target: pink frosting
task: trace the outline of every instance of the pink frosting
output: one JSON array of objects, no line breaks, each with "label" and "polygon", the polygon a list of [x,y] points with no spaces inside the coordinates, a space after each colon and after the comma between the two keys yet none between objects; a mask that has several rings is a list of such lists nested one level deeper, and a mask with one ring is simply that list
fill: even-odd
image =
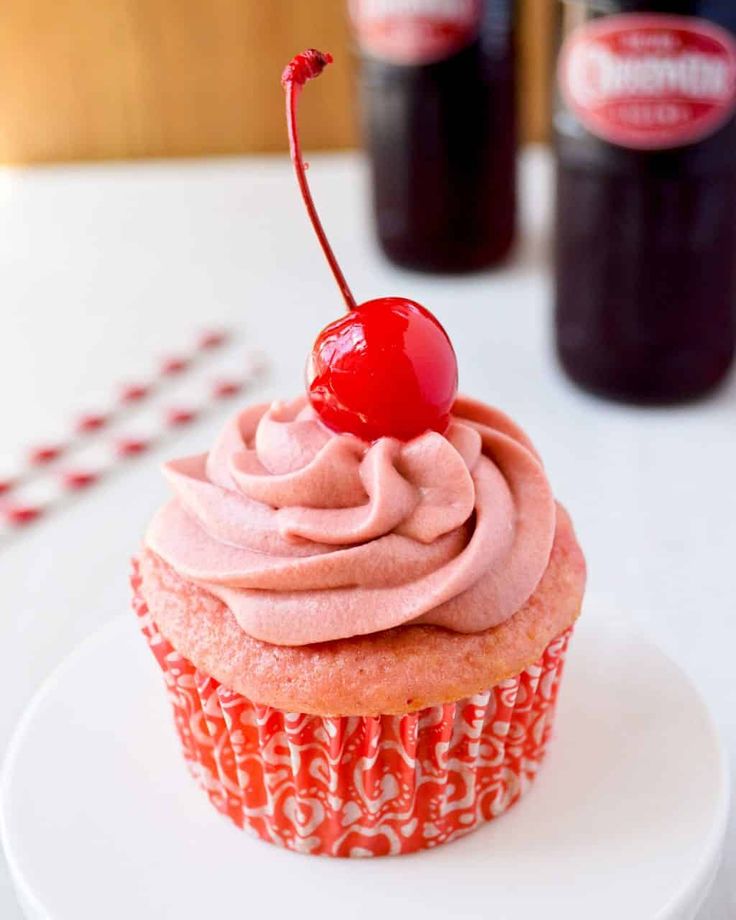
[{"label": "pink frosting", "polygon": [[184,577],[206,588],[229,607],[245,633],[275,645],[302,645],[375,632],[409,623],[435,624],[460,632],[479,632],[507,620],[531,596],[547,565],[555,531],[555,503],[541,463],[525,434],[503,413],[465,398],[458,398],[447,434],[428,432],[406,443],[385,437],[369,445],[350,435],[334,433],[321,424],[303,397],[293,402],[253,406],[229,421],[209,453],[171,462],[163,468],[176,496],[155,515],[146,537],[147,545]]}]

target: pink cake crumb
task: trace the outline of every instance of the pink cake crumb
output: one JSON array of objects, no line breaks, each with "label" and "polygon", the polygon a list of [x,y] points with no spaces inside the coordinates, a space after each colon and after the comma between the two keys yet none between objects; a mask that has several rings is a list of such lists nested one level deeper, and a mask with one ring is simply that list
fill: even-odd
[{"label": "pink cake crumb", "polygon": [[176,650],[223,685],[259,703],[285,710],[325,716],[393,714],[405,713],[471,696],[515,675],[538,659],[549,642],[573,624],[580,612],[585,580],[585,562],[566,511],[558,506],[555,539],[547,569],[530,599],[507,621],[482,633],[464,634],[433,626],[407,625],[373,634],[297,647],[271,645],[246,635],[226,606],[202,588],[183,579],[153,551],[144,548],[140,561],[143,597],[158,628]]}]

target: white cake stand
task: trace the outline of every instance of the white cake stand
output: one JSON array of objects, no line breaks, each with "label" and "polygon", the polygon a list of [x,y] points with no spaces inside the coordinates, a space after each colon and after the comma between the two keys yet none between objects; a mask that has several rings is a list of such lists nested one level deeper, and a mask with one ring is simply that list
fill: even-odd
[{"label": "white cake stand", "polygon": [[296,855],[247,837],[215,812],[191,780],[181,760],[158,670],[131,616],[115,621],[81,646],[47,681],[22,718],[7,758],[0,801],[3,841],[19,897],[28,917],[49,920],[203,920],[246,917],[392,920],[397,917],[532,920],[692,920],[715,874],[727,813],[726,771],[716,732],[701,701],[678,667],[624,624],[590,611],[582,619],[572,643],[553,746],[535,787],[506,815],[464,839],[433,851],[393,859],[339,860]]}]

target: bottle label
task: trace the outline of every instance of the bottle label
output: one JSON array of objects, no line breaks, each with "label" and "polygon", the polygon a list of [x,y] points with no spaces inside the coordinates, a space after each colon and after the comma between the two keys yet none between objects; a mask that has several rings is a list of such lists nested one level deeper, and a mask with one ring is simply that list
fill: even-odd
[{"label": "bottle label", "polygon": [[447,58],[473,41],[479,30],[483,9],[482,0],[351,0],[350,11],[357,42],[363,52],[391,63],[407,65],[416,65],[434,62]]},{"label": "bottle label", "polygon": [[597,19],[582,26],[570,34],[561,49],[558,78],[562,97],[571,110],[591,133],[608,142],[633,149],[667,149],[692,143],[711,135],[732,115],[736,106],[736,42],[730,32],[709,22],[693,17],[651,14],[621,14]]}]

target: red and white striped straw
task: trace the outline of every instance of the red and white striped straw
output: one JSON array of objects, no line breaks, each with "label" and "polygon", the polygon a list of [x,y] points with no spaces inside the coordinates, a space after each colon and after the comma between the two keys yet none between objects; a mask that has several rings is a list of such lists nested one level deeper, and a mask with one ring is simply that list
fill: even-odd
[{"label": "red and white striped straw", "polygon": [[[223,401],[238,394],[260,376],[265,367],[265,361],[261,353],[251,352],[238,362],[238,372],[201,383],[181,401],[151,399],[166,394],[166,385],[176,378],[181,378],[196,364],[201,362],[226,342],[226,334],[218,329],[202,333],[193,349],[187,354],[167,356],[149,379],[122,384],[111,402],[103,411],[83,413],[76,420],[67,438],[60,442],[38,443],[27,452],[25,461],[12,476],[0,478],[0,534],[7,535],[42,517],[109,476],[132,459],[148,452],[186,426],[213,410]],[[142,414],[148,416],[145,432],[129,430],[129,420]]]}]

